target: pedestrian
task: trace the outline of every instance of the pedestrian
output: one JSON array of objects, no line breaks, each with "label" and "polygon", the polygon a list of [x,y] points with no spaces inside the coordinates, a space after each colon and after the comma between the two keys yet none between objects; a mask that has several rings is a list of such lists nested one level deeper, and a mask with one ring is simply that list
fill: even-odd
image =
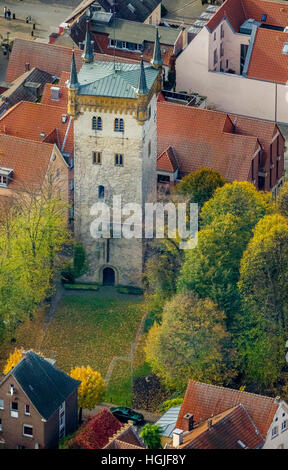
[{"label": "pedestrian", "polygon": [[9,8],[7,11],[8,20],[12,19],[11,18],[11,12]]},{"label": "pedestrian", "polygon": [[4,18],[7,19],[7,8],[5,5],[4,10]]}]

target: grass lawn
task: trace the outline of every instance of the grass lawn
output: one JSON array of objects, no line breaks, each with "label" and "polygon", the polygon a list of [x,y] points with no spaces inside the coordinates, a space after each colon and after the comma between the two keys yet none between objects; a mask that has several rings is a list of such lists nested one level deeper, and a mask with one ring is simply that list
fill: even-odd
[{"label": "grass lawn", "polygon": [[[142,317],[144,313],[142,296],[118,294],[114,288],[101,288],[98,292],[65,291],[62,298],[50,323],[45,325],[45,313],[44,309],[38,312],[33,321],[28,320],[19,326],[14,335],[16,339],[16,344],[7,343],[0,346],[0,365],[1,371],[10,352],[19,347],[40,351],[47,357],[55,358],[58,367],[68,373],[73,366],[89,365],[100,372],[105,377],[109,364],[114,356],[124,356],[129,355],[132,342],[134,341]],[[119,405],[130,405],[132,401],[131,361],[117,361],[104,400]],[[140,375],[146,375],[147,368],[144,363],[142,346],[136,350],[133,366],[133,377]]]}]

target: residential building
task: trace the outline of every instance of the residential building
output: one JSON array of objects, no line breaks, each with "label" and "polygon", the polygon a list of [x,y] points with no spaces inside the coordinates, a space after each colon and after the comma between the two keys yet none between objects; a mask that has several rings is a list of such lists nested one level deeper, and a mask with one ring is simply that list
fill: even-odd
[{"label": "residential building", "polygon": [[64,25],[69,25],[69,26],[86,14],[88,8],[90,13],[92,14],[96,12],[110,12],[115,11],[116,17],[132,21],[156,25],[160,24],[161,18],[161,0],[119,0],[115,2],[112,0],[83,0],[65,20]]},{"label": "residential building", "polygon": [[170,444],[173,436],[173,432],[176,426],[176,424],[180,410],[181,406],[180,405],[178,406],[172,407],[167,410],[155,424],[156,425],[158,425],[161,429],[161,444],[164,449],[165,444]]},{"label": "residential building", "polygon": [[9,198],[33,192],[38,193],[40,188],[44,186],[49,177],[53,183],[55,189],[65,203],[68,203],[68,165],[63,157],[56,144],[43,142],[38,142],[9,135],[0,134],[0,198],[2,203],[4,197]]},{"label": "residential building", "polygon": [[59,440],[77,429],[78,415],[77,392],[80,382],[71,378],[52,364],[51,360],[43,358],[31,351],[26,351],[19,363],[0,381],[0,441],[5,449],[36,449],[57,448]]},{"label": "residential building", "polygon": [[273,122],[189,106],[185,106],[168,102],[162,99],[158,103],[157,133],[158,137],[158,152],[157,167],[158,183],[173,186],[175,182],[187,174],[204,166],[217,170],[228,181],[248,181],[254,184],[257,189],[271,191],[276,195],[284,180],[284,156],[285,140],[277,124]]},{"label": "residential building", "polygon": [[[75,188],[74,192],[75,210],[75,236],[84,246],[87,254],[89,269],[82,279],[88,282],[100,282],[105,284],[140,285],[143,268],[144,247],[141,238],[131,239],[117,236],[104,238],[93,236],[93,225],[98,226],[95,220],[94,204],[104,202],[112,209],[114,196],[121,196],[121,204],[138,203],[142,208],[147,201],[156,201],[157,111],[157,95],[162,87],[162,61],[159,42],[155,41],[155,52],[150,66],[144,66],[143,59],[139,65],[127,63],[101,62],[93,60],[93,49],[87,28],[82,68],[77,75],[75,58],[73,54],[70,79],[68,85],[68,114],[74,118],[74,149],[75,159],[74,172]],[[111,231],[108,223],[106,231]]]},{"label": "residential building", "polygon": [[286,2],[280,2],[261,0],[226,0],[177,58],[176,69],[177,78],[176,89],[188,91],[192,90],[206,96],[210,107],[230,113],[249,116],[273,121],[288,125],[288,104],[287,100],[288,60],[287,46],[288,40],[288,8]]},{"label": "residential building", "polygon": [[109,409],[103,409],[98,412],[96,416],[89,418],[88,422],[83,425],[73,440],[73,447],[84,449],[143,449],[144,446],[135,429],[131,421],[124,425],[111,413]]},{"label": "residential building", "polygon": [[46,83],[52,83],[56,80],[51,74],[41,70],[34,67],[32,70],[26,72],[21,75],[11,83],[7,84],[7,88],[1,93],[0,98],[0,116],[4,114],[7,110],[20,101],[28,101],[35,102],[40,99],[42,95],[44,87]]},{"label": "residential building", "polygon": [[274,398],[238,390],[203,383],[190,380],[188,384],[184,398],[177,421],[171,445],[178,448],[226,448],[238,449],[243,448],[283,449],[288,448],[288,405],[278,397]]}]

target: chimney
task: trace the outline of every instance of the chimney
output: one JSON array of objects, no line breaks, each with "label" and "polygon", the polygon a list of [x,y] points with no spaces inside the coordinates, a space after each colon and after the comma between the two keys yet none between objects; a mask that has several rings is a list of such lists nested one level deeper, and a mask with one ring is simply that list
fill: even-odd
[{"label": "chimney", "polygon": [[25,63],[25,70],[26,72],[30,71],[30,63]]},{"label": "chimney", "polygon": [[183,430],[184,432],[192,430],[194,426],[194,422],[193,415],[189,413],[186,413],[183,418],[182,427],[183,425]]},{"label": "chimney", "polygon": [[275,401],[276,404],[280,404],[281,400],[280,396],[276,396]]},{"label": "chimney", "polygon": [[50,99],[50,100],[57,101],[59,101],[60,97],[60,88],[55,86],[52,86],[50,89],[50,94],[51,92]]},{"label": "chimney", "polygon": [[176,428],[175,428],[173,432],[173,447],[176,448],[182,444],[183,442],[183,430]]}]

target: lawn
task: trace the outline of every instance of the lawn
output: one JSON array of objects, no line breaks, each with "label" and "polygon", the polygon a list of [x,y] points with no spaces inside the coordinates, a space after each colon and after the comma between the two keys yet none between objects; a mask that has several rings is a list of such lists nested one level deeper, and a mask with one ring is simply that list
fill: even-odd
[{"label": "lawn", "polygon": [[[45,325],[45,310],[40,310],[33,321],[28,320],[18,327],[14,335],[16,339],[16,344],[7,343],[0,346],[1,370],[9,354],[16,347],[22,347],[39,351],[47,357],[56,358],[56,365],[67,373],[75,366],[88,365],[97,370],[105,377],[109,364],[114,356],[128,356],[144,313],[142,296],[119,294],[112,288],[102,288],[97,292],[65,291],[62,298],[50,323]],[[130,406],[132,399],[131,361],[117,361],[104,400],[119,405],[124,404]],[[147,368],[144,363],[142,345],[136,351],[132,367],[134,377],[138,370],[146,374]]]}]

